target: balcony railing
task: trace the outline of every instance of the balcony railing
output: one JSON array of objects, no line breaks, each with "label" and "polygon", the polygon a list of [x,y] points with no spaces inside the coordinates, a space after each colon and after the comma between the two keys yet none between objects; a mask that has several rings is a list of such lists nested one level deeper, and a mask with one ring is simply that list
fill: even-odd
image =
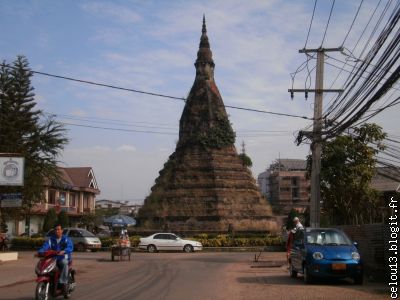
[{"label": "balcony railing", "polygon": [[68,213],[78,213],[78,211],[77,207],[67,206],[51,204],[47,204],[47,208],[46,209],[46,204],[42,203],[38,204],[36,204],[33,209],[33,211],[43,212],[47,212],[49,209],[54,208],[56,211],[58,213],[62,211],[64,211]]}]

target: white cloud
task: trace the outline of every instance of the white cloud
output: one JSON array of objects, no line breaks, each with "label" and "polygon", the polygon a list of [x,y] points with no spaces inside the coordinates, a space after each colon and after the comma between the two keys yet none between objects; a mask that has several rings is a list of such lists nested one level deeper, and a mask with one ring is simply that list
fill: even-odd
[{"label": "white cloud", "polygon": [[108,154],[112,151],[111,147],[107,146],[89,146],[91,147],[72,148],[67,148],[64,152],[64,156],[67,156],[69,153],[86,155],[90,154],[97,155],[104,155]]},{"label": "white cloud", "polygon": [[74,116],[80,117],[84,117],[88,115],[87,112],[81,109],[77,109],[73,111],[70,113]]},{"label": "white cloud", "polygon": [[93,2],[91,3],[86,3],[81,5],[81,8],[86,12],[107,18],[107,20],[118,21],[124,24],[137,23],[142,19],[141,16],[132,9],[130,9],[126,6],[122,5],[118,5],[110,3],[105,3]]},{"label": "white cloud", "polygon": [[130,145],[122,145],[116,149],[118,150],[116,151],[123,152],[135,152],[136,150],[136,148],[134,146]]}]

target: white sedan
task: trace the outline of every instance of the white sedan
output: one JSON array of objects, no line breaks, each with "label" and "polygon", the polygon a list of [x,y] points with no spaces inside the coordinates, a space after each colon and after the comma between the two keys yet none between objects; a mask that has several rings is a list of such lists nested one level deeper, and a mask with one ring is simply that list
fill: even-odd
[{"label": "white sedan", "polygon": [[198,251],[202,250],[202,244],[196,241],[188,240],[183,239],[176,235],[172,233],[157,233],[150,236],[144,238],[140,238],[139,249],[146,250],[152,253],[156,252],[160,250],[173,251],[183,251],[188,253],[191,252]]}]

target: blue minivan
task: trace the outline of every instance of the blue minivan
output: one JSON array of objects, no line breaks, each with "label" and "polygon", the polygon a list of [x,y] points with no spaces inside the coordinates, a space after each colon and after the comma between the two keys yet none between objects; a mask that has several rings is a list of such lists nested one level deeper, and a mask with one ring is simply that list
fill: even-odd
[{"label": "blue minivan", "polygon": [[344,232],[338,229],[330,228],[307,228],[303,230],[299,230],[294,234],[294,238],[290,252],[289,259],[289,268],[291,277],[297,277],[298,272],[302,274],[306,283],[311,283],[317,278],[352,278],[355,284],[363,284],[363,264],[355,243],[350,240]]}]

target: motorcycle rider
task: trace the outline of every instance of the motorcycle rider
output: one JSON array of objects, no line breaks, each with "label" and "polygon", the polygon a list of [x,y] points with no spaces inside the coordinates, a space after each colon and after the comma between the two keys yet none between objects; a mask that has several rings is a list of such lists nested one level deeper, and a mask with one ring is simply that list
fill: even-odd
[{"label": "motorcycle rider", "polygon": [[54,232],[38,251],[41,255],[48,250],[52,250],[57,251],[57,265],[60,271],[59,283],[62,284],[64,293],[66,292],[68,280],[68,264],[71,262],[72,258],[71,254],[73,250],[73,244],[71,240],[65,235],[63,235],[63,230],[61,224],[56,224],[54,227]]}]

